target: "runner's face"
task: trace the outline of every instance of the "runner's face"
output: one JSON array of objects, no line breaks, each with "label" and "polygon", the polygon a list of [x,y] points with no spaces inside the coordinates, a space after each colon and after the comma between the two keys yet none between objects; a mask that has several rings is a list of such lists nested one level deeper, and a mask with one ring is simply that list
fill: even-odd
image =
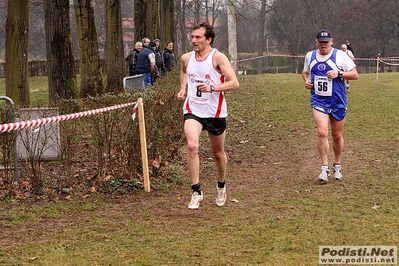
[{"label": "runner's face", "polygon": [[329,54],[332,50],[333,39],[327,42],[320,42],[316,40],[316,46],[318,47],[320,55],[325,55]]},{"label": "runner's face", "polygon": [[206,46],[210,44],[210,39],[206,39],[204,33],[205,35],[205,29],[203,28],[199,28],[201,29],[193,30],[191,36],[191,40],[193,48],[194,51],[199,52],[203,51],[204,50]]}]

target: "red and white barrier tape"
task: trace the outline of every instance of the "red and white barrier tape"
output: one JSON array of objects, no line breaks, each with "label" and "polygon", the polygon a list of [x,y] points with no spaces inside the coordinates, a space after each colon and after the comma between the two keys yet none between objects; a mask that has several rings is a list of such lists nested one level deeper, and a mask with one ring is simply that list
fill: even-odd
[{"label": "red and white barrier tape", "polygon": [[132,110],[132,118],[134,122],[135,118],[137,111],[138,103],[137,101],[133,109]]},{"label": "red and white barrier tape", "polygon": [[381,60],[380,61],[380,62],[385,64],[389,66],[399,66],[399,63],[391,63]]},{"label": "red and white barrier tape", "polygon": [[[57,122],[88,116],[101,113],[118,109],[130,106],[135,105],[133,109],[132,115],[136,112],[135,109],[137,109],[137,102],[132,102],[130,103],[121,104],[109,107],[101,108],[93,110],[76,113],[50,117],[46,118],[42,118],[34,120],[17,122],[13,123],[4,124],[0,125],[0,133],[15,130],[31,127],[39,126],[52,123]],[[133,119],[134,121],[134,116]]]},{"label": "red and white barrier tape", "polygon": [[[254,60],[267,57],[282,57],[299,58],[303,58],[306,56],[304,55],[292,55],[274,54],[270,54],[266,55],[260,56],[255,57],[237,60],[232,60],[232,62],[241,62]],[[382,57],[380,58],[355,58],[355,60],[372,61],[380,60],[387,61],[397,61],[399,60],[398,57]]]},{"label": "red and white barrier tape", "polygon": [[241,62],[253,60],[263,58],[270,56],[271,57],[290,57],[299,58],[303,58],[306,56],[302,55],[290,55],[274,54],[270,54],[266,55],[260,56],[249,58],[237,60],[232,60],[232,62]]}]

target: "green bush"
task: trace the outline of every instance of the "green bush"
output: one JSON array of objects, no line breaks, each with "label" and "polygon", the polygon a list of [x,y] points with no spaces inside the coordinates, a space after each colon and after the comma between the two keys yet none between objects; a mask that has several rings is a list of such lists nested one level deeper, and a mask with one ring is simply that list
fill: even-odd
[{"label": "green bush", "polygon": [[[61,142],[62,157],[60,161],[41,161],[33,163],[29,161],[21,162],[20,181],[28,181],[31,185],[40,184],[40,188],[32,187],[32,191],[42,194],[58,192],[63,193],[70,193],[89,190],[94,187],[101,187],[97,191],[117,193],[122,193],[122,189],[131,189],[141,183],[143,172],[139,124],[138,114],[134,122],[132,118],[132,106],[114,110],[60,122]],[[163,183],[167,180],[165,168],[172,166],[179,167],[174,161],[181,161],[181,155],[179,151],[184,144],[182,108],[182,103],[177,100],[176,95],[179,88],[179,72],[176,68],[163,79],[158,80],[156,84],[148,88],[117,95],[104,95],[77,100],[58,100],[57,105],[60,115],[76,113],[113,106],[124,103],[134,103],[142,97],[143,103],[148,161],[152,183],[159,182]],[[170,172],[178,173],[176,169]],[[109,180],[112,175],[112,185]],[[179,180],[179,176],[173,179]]]}]

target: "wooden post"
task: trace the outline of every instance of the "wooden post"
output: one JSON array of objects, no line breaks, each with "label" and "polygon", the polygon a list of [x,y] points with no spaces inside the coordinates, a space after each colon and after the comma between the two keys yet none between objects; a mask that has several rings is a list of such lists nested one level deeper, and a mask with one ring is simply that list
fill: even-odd
[{"label": "wooden post", "polygon": [[378,80],[379,66],[379,61],[380,59],[378,55],[376,65],[376,80]]},{"label": "wooden post", "polygon": [[146,138],[145,125],[144,114],[143,103],[142,98],[138,98],[138,108],[139,128],[140,134],[141,150],[142,162],[143,170],[144,188],[146,192],[150,192],[150,184],[149,175],[148,160],[147,151]]}]

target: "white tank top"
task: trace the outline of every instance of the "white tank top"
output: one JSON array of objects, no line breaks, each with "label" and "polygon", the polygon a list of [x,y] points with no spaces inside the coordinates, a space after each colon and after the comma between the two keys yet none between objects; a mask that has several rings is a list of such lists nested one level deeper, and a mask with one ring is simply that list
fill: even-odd
[{"label": "white tank top", "polygon": [[222,118],[227,117],[227,104],[224,96],[224,92],[198,93],[196,85],[200,83],[204,83],[208,85],[215,85],[225,83],[225,77],[214,68],[213,63],[213,58],[217,50],[213,48],[209,55],[202,61],[198,61],[195,57],[195,51],[191,52],[186,71],[188,78],[188,90],[183,109],[184,114],[192,114],[202,118]]}]

